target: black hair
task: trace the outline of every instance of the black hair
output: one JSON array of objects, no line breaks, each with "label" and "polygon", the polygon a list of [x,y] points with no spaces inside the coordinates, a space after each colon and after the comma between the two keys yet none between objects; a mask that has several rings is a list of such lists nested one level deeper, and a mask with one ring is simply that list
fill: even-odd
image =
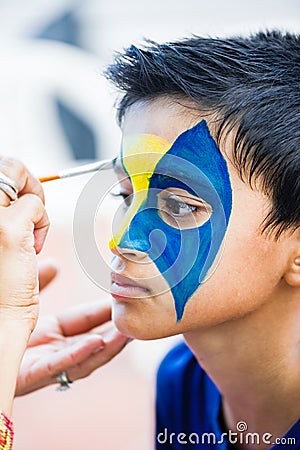
[{"label": "black hair", "polygon": [[218,144],[223,132],[235,129],[233,161],[242,179],[247,180],[251,186],[258,180],[263,191],[271,199],[272,207],[264,222],[264,230],[276,230],[276,238],[285,230],[296,230],[300,225],[300,37],[289,33],[284,34],[277,31],[268,31],[245,37],[237,37],[224,39],[193,37],[179,41],[163,44],[146,41],[145,46],[139,48],[133,45],[115,56],[114,63],[109,66],[105,74],[121,91],[123,95],[118,106],[118,119],[122,122],[122,117],[129,106],[140,100],[151,100],[159,97],[188,98],[196,104],[200,111],[214,112],[218,118],[216,137]]}]

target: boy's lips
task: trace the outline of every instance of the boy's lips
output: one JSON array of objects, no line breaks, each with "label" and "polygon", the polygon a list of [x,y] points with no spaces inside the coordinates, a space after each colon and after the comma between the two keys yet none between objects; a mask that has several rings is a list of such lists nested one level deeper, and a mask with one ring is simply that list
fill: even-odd
[{"label": "boy's lips", "polygon": [[150,291],[146,288],[141,286],[134,280],[127,277],[114,272],[111,272],[111,295],[116,299],[120,298],[124,298],[128,299],[133,298],[142,298],[149,297]]}]

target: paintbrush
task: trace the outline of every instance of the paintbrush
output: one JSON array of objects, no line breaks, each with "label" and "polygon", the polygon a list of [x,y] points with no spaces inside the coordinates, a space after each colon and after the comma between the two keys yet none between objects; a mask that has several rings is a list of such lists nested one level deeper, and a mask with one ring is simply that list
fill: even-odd
[{"label": "paintbrush", "polygon": [[99,170],[105,170],[112,169],[115,163],[116,157],[112,159],[103,160],[91,163],[72,168],[67,169],[60,171],[55,175],[46,176],[44,177],[40,177],[39,180],[42,183],[55,180],[76,176],[88,173],[95,172]]}]

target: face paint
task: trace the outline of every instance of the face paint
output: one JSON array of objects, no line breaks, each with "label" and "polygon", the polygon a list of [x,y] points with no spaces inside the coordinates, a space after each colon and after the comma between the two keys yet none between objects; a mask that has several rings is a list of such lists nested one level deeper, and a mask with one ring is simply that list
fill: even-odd
[{"label": "face paint", "polygon": [[132,136],[127,137],[123,140],[122,147],[121,161],[124,169],[131,181],[135,195],[133,204],[131,206],[130,213],[124,221],[109,243],[111,249],[119,245],[123,235],[129,225],[131,220],[145,201],[148,195],[149,181],[153,173],[157,163],[170,148],[170,144],[165,140],[157,136],[148,134]]},{"label": "face paint", "polygon": [[[124,139],[122,157],[123,166],[132,182],[134,194],[134,200],[127,213],[126,219],[112,240],[110,246],[117,245],[121,248],[131,249],[147,253],[170,286],[173,295],[178,321],[182,318],[186,303],[203,281],[217,255],[226,232],[232,205],[232,191],[226,162],[210,134],[205,120],[181,134],[171,147],[165,140],[153,135],[141,135]],[[190,226],[184,227],[180,226],[183,222],[182,218],[177,218],[178,226],[170,225],[165,213],[158,208],[160,197],[172,191],[172,188],[203,200],[212,208],[210,216],[206,213],[206,218],[200,226],[197,220],[190,222],[184,221]],[[179,208],[183,211],[187,208],[184,203]]]}]

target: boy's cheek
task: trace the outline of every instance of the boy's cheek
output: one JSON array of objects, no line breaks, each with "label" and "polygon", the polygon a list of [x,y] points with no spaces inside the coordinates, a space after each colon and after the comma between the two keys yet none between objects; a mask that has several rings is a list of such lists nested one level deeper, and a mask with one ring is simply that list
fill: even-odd
[{"label": "boy's cheek", "polygon": [[187,302],[182,318],[178,322],[173,296],[171,290],[160,293],[159,288],[151,299],[138,300],[134,303],[126,304],[114,304],[114,315],[117,327],[125,334],[140,339],[155,339],[212,327],[240,317],[258,308],[272,298],[272,294],[280,278],[279,265],[267,265],[268,258],[279,256],[280,250],[265,242],[260,236],[248,242],[244,241],[244,247],[232,242],[230,247],[228,242],[217,267],[211,276],[198,288]]},{"label": "boy's cheek", "polygon": [[269,258],[273,259],[280,250],[275,251],[272,245],[259,236],[251,235],[248,242],[245,235],[243,241],[245,245],[241,246],[239,241],[233,240],[230,245],[228,238],[217,266],[211,276],[203,282],[187,302],[181,321],[177,320],[174,298],[170,289],[168,290],[163,277],[158,275],[154,264],[147,266],[148,273],[145,272],[145,266],[142,275],[150,277],[154,275],[150,268],[155,269],[155,286],[153,283],[153,297],[147,299],[134,301],[134,303],[122,304],[115,303],[114,307],[116,324],[124,334],[140,339],[154,339],[187,332],[207,327],[215,326],[224,322],[238,318],[259,307],[271,298],[273,289],[277,284],[281,274],[275,264],[266,267],[266,262]]},{"label": "boy's cheek", "polygon": [[212,274],[199,288],[187,303],[184,317],[188,322],[205,326],[215,325],[219,323],[237,318],[254,310],[271,300],[276,289],[281,280],[284,269],[284,263],[281,246],[263,237],[254,232],[247,241],[245,235],[242,241],[236,239],[231,240],[229,235],[226,241],[224,251],[217,266]]}]

